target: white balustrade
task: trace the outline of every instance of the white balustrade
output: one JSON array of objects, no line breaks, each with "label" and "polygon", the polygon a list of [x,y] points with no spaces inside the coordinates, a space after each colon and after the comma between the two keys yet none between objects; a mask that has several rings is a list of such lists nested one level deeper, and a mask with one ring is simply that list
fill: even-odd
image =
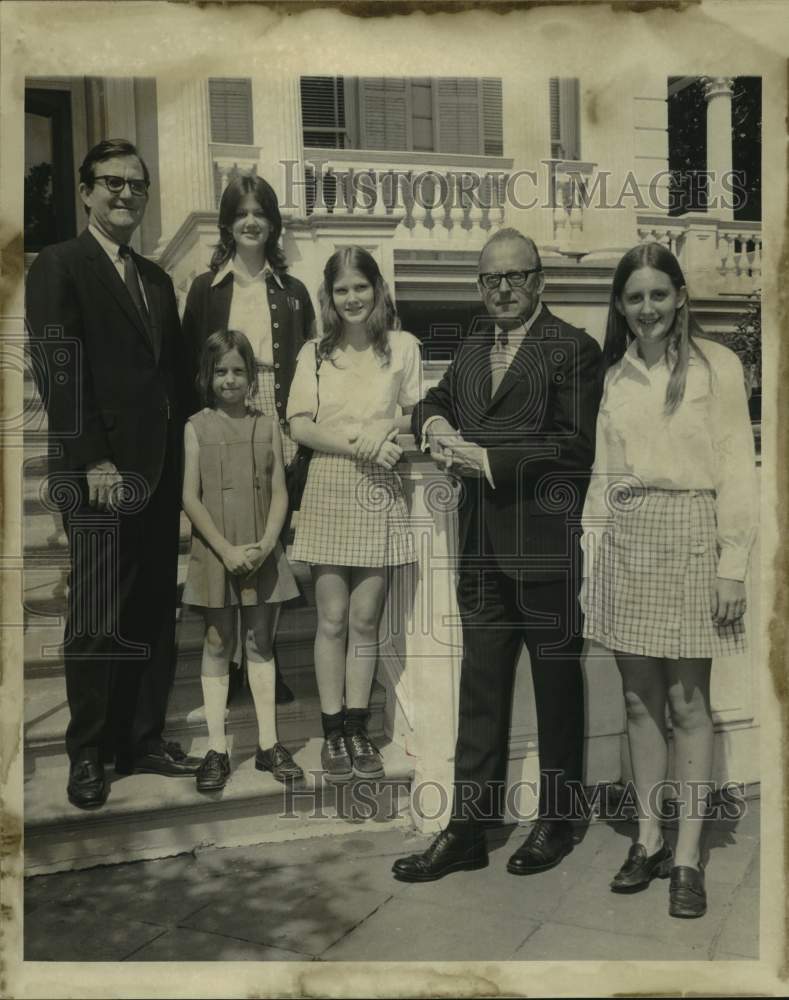
[{"label": "white balustrade", "polygon": [[584,209],[587,191],[587,182],[592,175],[595,164],[578,161],[545,161],[550,163],[551,175],[550,191],[553,214],[553,237],[559,249],[570,253],[574,252],[583,253],[592,248],[585,246],[584,227]]},{"label": "white balustrade", "polygon": [[638,225],[637,232],[639,242],[656,242],[662,244],[677,258],[681,260],[685,231],[684,226],[668,226],[667,225]]},{"label": "white balustrade", "polygon": [[761,288],[762,257],[762,239],[760,231],[753,229],[731,228],[727,227],[718,230],[717,249],[718,270],[729,285],[744,291],[755,290]]}]

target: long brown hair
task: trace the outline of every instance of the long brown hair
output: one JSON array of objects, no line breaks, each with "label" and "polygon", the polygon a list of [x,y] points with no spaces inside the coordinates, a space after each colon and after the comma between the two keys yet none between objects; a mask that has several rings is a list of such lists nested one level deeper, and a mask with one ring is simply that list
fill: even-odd
[{"label": "long brown hair", "polygon": [[327,262],[324,269],[323,282],[319,290],[323,332],[319,345],[319,352],[324,358],[329,358],[339,343],[343,330],[343,324],[333,303],[333,287],[343,269],[353,269],[361,273],[374,289],[374,306],[366,322],[367,334],[375,352],[388,364],[392,355],[388,340],[388,332],[401,327],[388,287],[374,258],[368,251],[356,244],[336,251]]},{"label": "long brown hair", "polygon": [[285,256],[278,243],[282,230],[282,222],[277,197],[272,187],[263,178],[250,174],[238,174],[230,179],[222,195],[219,208],[218,223],[220,240],[214,250],[210,263],[210,269],[216,273],[235,254],[236,248],[232,230],[240,203],[247,194],[252,194],[262,210],[271,228],[269,235],[264,246],[264,256],[276,273],[284,273],[287,268]]},{"label": "long brown hair", "polygon": [[[634,337],[625,318],[617,308],[630,275],[641,268],[650,267],[667,275],[677,293],[686,288],[685,277],[675,256],[661,244],[654,242],[645,242],[634,247],[622,257],[614,272],[603,351],[604,362],[606,369],[619,362]],[[690,310],[686,293],[684,303],[677,308],[673,324],[666,339],[665,355],[670,374],[665,401],[665,413],[673,413],[684,398],[689,360],[692,353],[700,359],[711,373],[708,360],[696,342],[695,337],[703,337],[703,331]]]}]

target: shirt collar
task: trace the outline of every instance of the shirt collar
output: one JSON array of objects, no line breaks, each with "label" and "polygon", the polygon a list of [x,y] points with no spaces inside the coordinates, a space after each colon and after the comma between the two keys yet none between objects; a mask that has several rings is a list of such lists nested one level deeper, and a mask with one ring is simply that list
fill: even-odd
[{"label": "shirt collar", "polygon": [[88,227],[89,231],[112,261],[116,262],[120,260],[119,248],[120,244],[106,235],[94,225],[89,222]]},{"label": "shirt collar", "polygon": [[270,277],[276,281],[280,288],[284,290],[284,285],[279,274],[273,270],[268,260],[256,276],[250,277],[244,268],[236,263],[235,258],[230,258],[217,272],[211,284],[212,287],[216,286],[229,274],[233,274],[233,279],[243,285],[248,286],[258,281],[264,282]]},{"label": "shirt collar", "polygon": [[[531,315],[520,325],[507,331],[509,344],[515,341],[520,342],[528,333],[536,321],[542,310],[542,300],[538,298],[535,308]],[[498,340],[500,334],[504,331],[496,323],[495,328],[495,339]]]}]

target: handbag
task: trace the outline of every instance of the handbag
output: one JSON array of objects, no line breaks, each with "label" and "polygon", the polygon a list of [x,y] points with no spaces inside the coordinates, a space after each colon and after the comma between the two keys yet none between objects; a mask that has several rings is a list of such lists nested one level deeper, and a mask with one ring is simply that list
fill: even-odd
[{"label": "handbag", "polygon": [[[310,461],[314,450],[300,443],[292,460],[285,468],[286,485],[289,511],[300,509],[303,494],[307,479]],[[319,371],[322,361],[318,353],[317,341],[315,347],[315,364],[316,388],[318,397],[315,416],[316,420],[320,403],[319,394]]]}]

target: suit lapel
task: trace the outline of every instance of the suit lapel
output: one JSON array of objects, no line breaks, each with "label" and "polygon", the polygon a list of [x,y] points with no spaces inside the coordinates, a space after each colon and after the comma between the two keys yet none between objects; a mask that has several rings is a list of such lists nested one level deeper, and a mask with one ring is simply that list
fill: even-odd
[{"label": "suit lapel", "polygon": [[141,318],[121,277],[105,252],[89,231],[85,230],[82,235],[84,250],[96,277],[111,293],[122,311],[137,330],[149,348],[153,351],[153,346]]},{"label": "suit lapel", "polygon": [[491,351],[494,340],[493,327],[488,330],[475,331],[468,339],[464,353],[464,364],[459,374],[461,379],[460,392],[467,413],[475,423],[490,405],[491,379]]},{"label": "suit lapel", "polygon": [[145,273],[145,268],[140,266],[140,257],[134,254],[139,274],[144,290],[147,303],[151,327],[151,338],[155,359],[158,366],[162,348],[162,328],[160,290],[158,286],[149,280]]},{"label": "suit lapel", "polygon": [[533,360],[536,351],[542,359],[542,328],[550,314],[542,304],[540,314],[524,337],[494,396],[490,399],[488,410],[497,407],[508,394],[522,379],[525,372],[534,368]]}]

